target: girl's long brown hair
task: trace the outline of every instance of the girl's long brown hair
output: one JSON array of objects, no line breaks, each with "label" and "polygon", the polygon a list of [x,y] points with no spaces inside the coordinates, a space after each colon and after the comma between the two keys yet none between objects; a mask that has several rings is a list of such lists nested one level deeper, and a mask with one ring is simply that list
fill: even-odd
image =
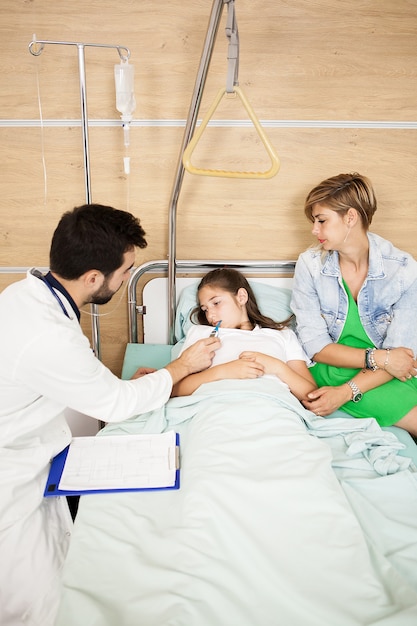
[{"label": "girl's long brown hair", "polygon": [[[293,315],[283,321],[278,322],[262,314],[259,309],[254,293],[247,279],[238,271],[231,268],[218,268],[211,271],[204,276],[200,282],[197,289],[197,297],[200,290],[205,286],[214,286],[235,296],[236,296],[240,288],[244,288],[248,294],[248,300],[246,304],[246,308],[249,320],[253,326],[258,325],[263,328],[269,328],[277,330],[281,330],[290,325],[293,319]],[[198,305],[191,313],[191,320],[195,323],[203,325],[207,325],[207,319],[204,312]]]}]

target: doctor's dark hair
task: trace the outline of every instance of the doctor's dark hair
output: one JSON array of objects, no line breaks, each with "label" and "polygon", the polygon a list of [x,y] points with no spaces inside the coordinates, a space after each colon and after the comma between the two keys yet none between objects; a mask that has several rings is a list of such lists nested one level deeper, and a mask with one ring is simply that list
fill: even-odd
[{"label": "doctor's dark hair", "polygon": [[[253,326],[258,325],[263,328],[269,328],[277,330],[281,330],[290,325],[292,321],[292,316],[282,322],[278,322],[262,314],[259,308],[252,288],[243,274],[235,269],[225,267],[215,269],[207,273],[201,280],[197,288],[197,297],[200,290],[206,286],[216,287],[233,295],[237,296],[239,289],[243,288],[247,291],[248,299],[245,305],[249,320]],[[196,322],[202,325],[207,325],[207,319],[203,310],[198,306],[191,312],[191,320],[196,319]]]},{"label": "doctor's dark hair", "polygon": [[374,191],[370,179],[355,172],[354,173],[342,174],[328,178],[320,183],[309,192],[306,199],[304,209],[306,215],[309,220],[313,222],[312,212],[315,205],[319,203],[338,213],[342,216],[345,215],[350,208],[354,208],[360,217],[363,227],[367,230],[372,221],[373,216],[377,208],[377,203]]},{"label": "doctor's dark hair", "polygon": [[53,234],[50,250],[50,270],[66,280],[76,280],[86,272],[94,269],[100,271],[106,277],[122,266],[124,253],[135,247],[145,248],[147,244],[144,231],[138,218],[127,212],[108,206],[97,204],[85,204],[63,214]]}]

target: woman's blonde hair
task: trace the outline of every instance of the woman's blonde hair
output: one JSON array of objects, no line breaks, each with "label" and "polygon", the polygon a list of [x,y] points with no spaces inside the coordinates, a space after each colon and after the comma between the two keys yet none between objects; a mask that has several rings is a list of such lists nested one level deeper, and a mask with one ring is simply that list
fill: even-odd
[{"label": "woman's blonde hair", "polygon": [[351,208],[356,209],[361,219],[363,227],[367,230],[372,220],[374,214],[377,208],[377,203],[374,191],[371,183],[369,179],[357,173],[352,173],[348,174],[341,174],[324,180],[311,190],[307,196],[305,203],[304,210],[308,219],[313,222],[314,220],[312,212],[315,204],[322,204],[334,211],[344,215]]}]

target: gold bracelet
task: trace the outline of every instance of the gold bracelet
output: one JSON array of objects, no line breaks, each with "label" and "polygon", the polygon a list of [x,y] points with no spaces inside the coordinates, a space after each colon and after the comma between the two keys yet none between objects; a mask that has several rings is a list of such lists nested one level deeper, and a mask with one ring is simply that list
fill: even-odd
[{"label": "gold bracelet", "polygon": [[384,362],[383,369],[386,370],[387,365],[388,367],[389,358],[390,348],[387,348],[386,351],[386,357]]}]

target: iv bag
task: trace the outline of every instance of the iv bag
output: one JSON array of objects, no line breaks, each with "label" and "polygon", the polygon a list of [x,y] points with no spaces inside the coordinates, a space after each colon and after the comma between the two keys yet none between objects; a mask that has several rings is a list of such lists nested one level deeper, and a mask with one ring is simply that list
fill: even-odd
[{"label": "iv bag", "polygon": [[116,108],[121,114],[122,119],[130,120],[136,107],[136,103],[134,93],[134,66],[125,62],[114,66],[114,71],[116,94]]}]

